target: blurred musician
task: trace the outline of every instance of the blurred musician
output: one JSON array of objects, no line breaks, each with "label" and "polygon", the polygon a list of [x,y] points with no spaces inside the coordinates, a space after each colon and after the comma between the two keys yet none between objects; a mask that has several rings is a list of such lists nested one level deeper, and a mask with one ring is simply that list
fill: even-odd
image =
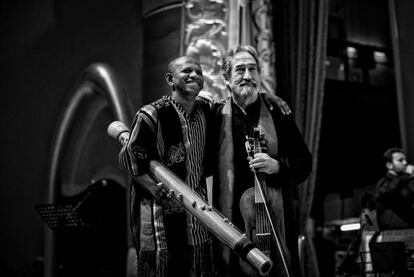
[{"label": "blurred musician", "polygon": [[406,156],[403,150],[398,148],[391,148],[386,150],[383,156],[387,171],[384,177],[383,177],[377,182],[375,196],[377,205],[377,218],[379,226],[381,230],[398,229],[407,229],[414,228],[414,166],[407,163]]}]

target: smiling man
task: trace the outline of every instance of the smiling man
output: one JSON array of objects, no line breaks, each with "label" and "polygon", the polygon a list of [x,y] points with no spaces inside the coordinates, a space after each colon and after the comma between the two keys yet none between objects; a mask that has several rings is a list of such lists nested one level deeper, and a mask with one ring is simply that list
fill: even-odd
[{"label": "smiling man", "polygon": [[207,277],[213,275],[214,271],[212,260],[212,242],[210,233],[199,222],[195,217],[186,214],[183,208],[173,201],[165,200],[156,181],[150,177],[148,169],[150,160],[158,160],[170,169],[203,198],[207,197],[203,164],[206,156],[206,117],[209,107],[205,102],[196,99],[203,86],[204,80],[199,62],[191,57],[183,56],[173,60],[169,65],[165,78],[167,83],[171,88],[171,94],[141,108],[136,115],[131,130],[130,140],[120,153],[120,165],[133,176],[134,183],[131,194],[131,223],[135,245],[137,249],[138,259],[138,276],[183,276],[188,277],[199,276]]}]

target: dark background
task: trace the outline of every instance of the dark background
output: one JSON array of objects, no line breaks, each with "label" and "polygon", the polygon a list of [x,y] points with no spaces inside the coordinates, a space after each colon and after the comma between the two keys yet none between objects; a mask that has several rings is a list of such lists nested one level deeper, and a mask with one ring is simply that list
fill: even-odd
[{"label": "dark background", "polygon": [[[3,1],[0,7],[0,57],[1,71],[0,90],[2,98],[0,105],[2,133],[0,144],[0,250],[0,276],[30,276],[27,269],[42,263],[44,247],[43,231],[46,226],[33,207],[37,204],[44,203],[47,195],[48,169],[52,151],[51,146],[62,111],[70,98],[75,81],[87,66],[95,62],[104,62],[110,65],[119,75],[131,100],[133,110],[164,94],[163,72],[169,59],[179,53],[180,37],[180,9],[175,9],[149,17],[150,10],[175,1],[91,0],[71,0]],[[387,0],[331,1],[330,34],[328,42],[328,58],[336,57],[344,60],[343,46],[351,44],[358,47],[381,50],[389,54],[390,59],[382,74],[368,67],[369,63],[361,61],[362,67],[349,68],[344,79],[327,76],[320,146],[320,159],[315,199],[314,216],[321,225],[326,218],[354,215],[359,199],[355,195],[356,191],[370,190],[383,171],[381,156],[385,149],[392,146],[401,146],[401,131],[398,114],[403,109],[405,138],[410,146],[414,134],[413,98],[414,38],[412,12],[414,7],[411,0],[396,1],[400,45],[393,49],[392,36],[396,32],[391,30]],[[346,214],[324,215],[324,201],[328,193],[338,194],[340,199],[355,198]],[[102,150],[89,155],[85,163],[97,165],[102,158],[116,160],[115,147],[109,153]],[[398,107],[395,78],[401,78],[405,102]],[[111,144],[103,131],[95,136],[94,141],[102,140]],[[393,54],[397,49],[402,59],[396,61]],[[396,65],[401,67],[402,75],[396,75]],[[367,79],[367,72],[377,73]],[[412,146],[408,157],[413,159]],[[337,207],[341,204],[337,200],[333,206]],[[102,123],[112,119],[106,118]]]}]

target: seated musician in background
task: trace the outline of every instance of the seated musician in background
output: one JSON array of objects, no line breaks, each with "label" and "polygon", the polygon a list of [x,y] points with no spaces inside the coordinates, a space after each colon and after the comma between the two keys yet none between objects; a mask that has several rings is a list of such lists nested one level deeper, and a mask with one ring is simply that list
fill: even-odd
[{"label": "seated musician in background", "polygon": [[196,98],[203,87],[204,80],[199,62],[191,57],[183,56],[172,61],[169,65],[166,80],[171,89],[171,94],[141,108],[136,114],[131,130],[130,140],[120,153],[120,161],[121,167],[127,170],[133,177],[134,182],[131,188],[131,225],[138,258],[138,276],[213,276],[215,272],[212,257],[212,240],[211,235],[203,225],[194,217],[186,213],[183,208],[176,203],[163,197],[162,191],[155,180],[149,174],[149,160],[158,160],[180,177],[188,185],[202,197],[206,199],[207,195],[206,191],[204,166],[206,150],[206,114],[211,110],[204,100],[199,102]]},{"label": "seated musician in background", "polygon": [[[281,242],[281,249],[291,276],[300,276],[300,271],[298,253],[298,231],[297,218],[294,211],[294,197],[296,185],[304,181],[309,175],[311,171],[311,155],[291,115],[284,115],[283,109],[272,109],[264,99],[266,94],[261,92],[260,61],[257,51],[251,46],[238,46],[229,50],[223,59],[222,70],[231,95],[227,102],[216,111],[218,116],[217,129],[219,155],[213,186],[213,200],[214,206],[239,228],[244,230],[249,235],[249,230],[246,230],[245,209],[243,215],[238,206],[249,202],[246,197],[246,190],[255,186],[255,181],[253,171],[264,174],[267,186],[273,189],[272,199],[268,199],[272,204],[272,217],[277,235]],[[219,254],[221,260],[218,271],[221,276],[246,276],[239,263],[238,258],[230,253],[229,249],[223,248]],[[248,159],[248,155],[245,147],[246,136],[253,137],[253,131],[258,125],[264,135],[266,151],[255,153],[253,158]],[[270,276],[287,276],[281,261],[280,253],[272,239],[271,256],[274,266]],[[252,240],[257,241],[252,237],[248,237]]]},{"label": "seated musician in background", "polygon": [[379,180],[376,185],[375,194],[377,210],[377,219],[380,230],[395,229],[405,229],[414,228],[414,166],[407,163],[406,157],[404,151],[398,148],[391,148],[386,150],[383,156],[387,171],[384,177]]}]

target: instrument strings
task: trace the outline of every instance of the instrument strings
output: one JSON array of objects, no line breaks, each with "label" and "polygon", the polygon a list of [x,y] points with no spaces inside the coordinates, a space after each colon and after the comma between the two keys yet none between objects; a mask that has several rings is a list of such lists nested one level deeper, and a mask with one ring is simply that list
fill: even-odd
[{"label": "instrument strings", "polygon": [[266,213],[263,215],[266,215],[268,219],[267,221],[268,221],[275,239],[277,248],[280,254],[284,269],[285,269],[287,276],[288,277],[290,277],[290,272],[288,268],[284,253],[278,236],[272,220],[271,219],[270,211],[269,211],[264,193],[257,176],[256,172],[254,172],[255,180],[258,184],[259,192],[263,200],[264,200],[263,205],[264,208]]},{"label": "instrument strings", "polygon": [[[256,186],[255,191],[259,193],[260,198],[263,205],[256,205],[257,210],[256,214],[258,218],[256,218],[256,223],[259,223],[259,227],[256,226],[258,230],[260,230],[260,240],[263,245],[266,249],[270,249],[271,241],[270,236],[265,235],[263,231],[268,230],[270,225],[271,230],[275,239],[277,248],[279,253],[285,270],[288,277],[290,277],[290,273],[285,257],[283,249],[272,220],[271,214],[268,207],[267,202],[267,198],[264,191],[265,184],[262,185],[257,175],[257,172],[254,168],[253,172],[255,180]],[[253,153],[261,153],[262,151],[258,137],[253,139]],[[264,238],[267,237],[268,239]]]}]

